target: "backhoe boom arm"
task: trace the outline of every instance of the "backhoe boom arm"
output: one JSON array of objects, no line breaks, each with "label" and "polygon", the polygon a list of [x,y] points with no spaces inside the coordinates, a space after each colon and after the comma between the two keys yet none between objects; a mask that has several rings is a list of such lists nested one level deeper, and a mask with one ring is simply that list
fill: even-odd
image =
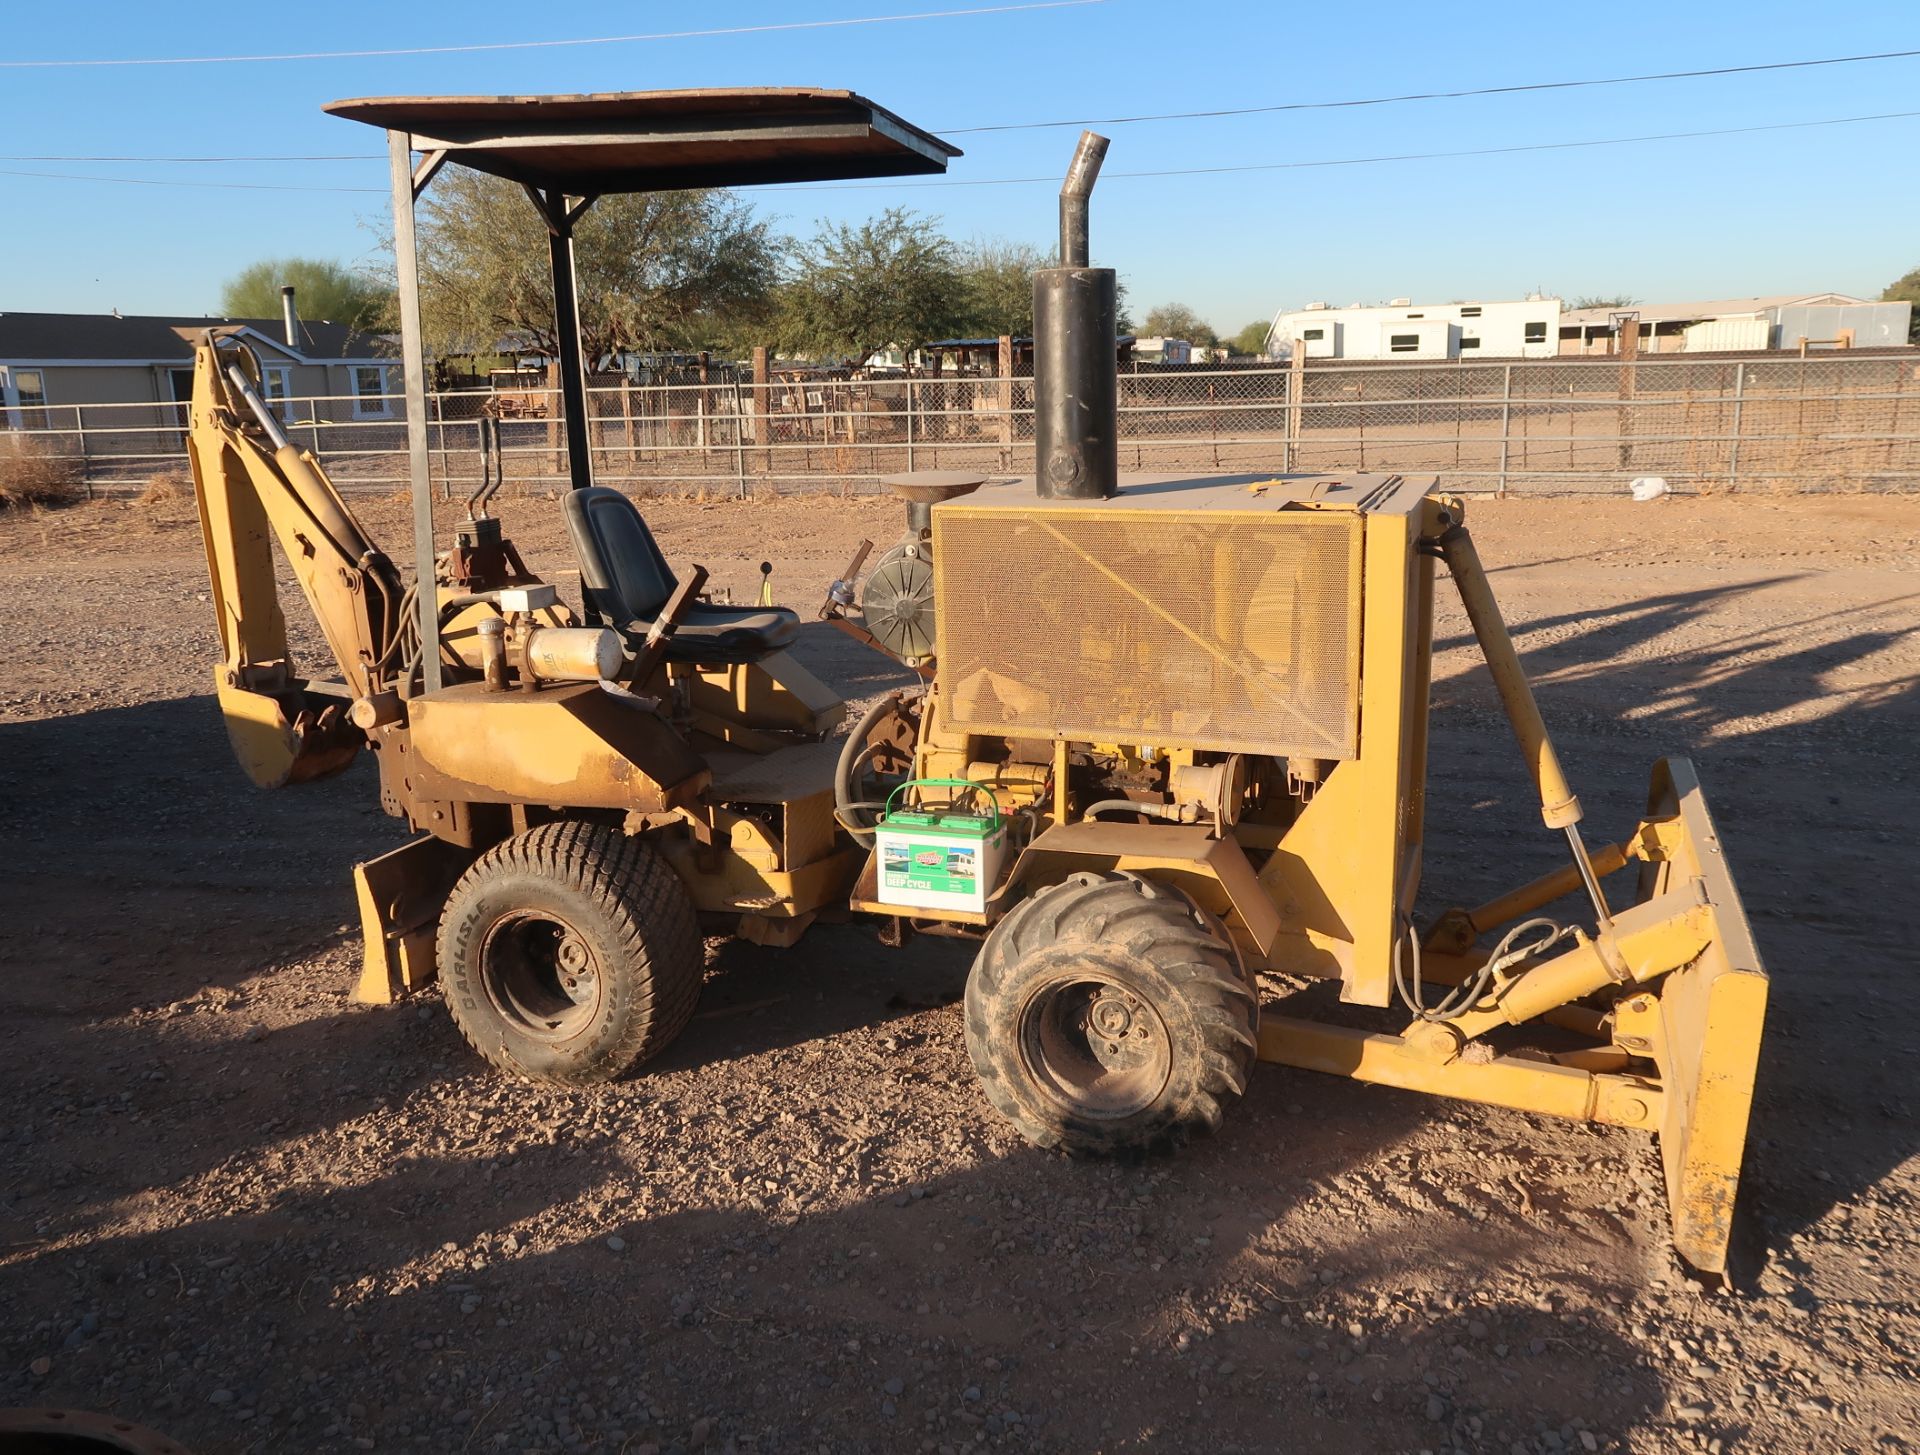
[{"label": "backhoe boom arm", "polygon": [[[345,717],[349,704],[384,687],[403,606],[398,572],[369,537],[313,455],[293,445],[257,390],[258,366],[245,348],[220,345],[210,336],[197,347],[188,447],[223,656],[214,679],[233,743],[245,771],[259,786],[272,787],[327,775],[347,765],[365,738]],[[338,683],[321,684],[296,676],[279,597],[271,541],[277,540],[335,658]]]}]

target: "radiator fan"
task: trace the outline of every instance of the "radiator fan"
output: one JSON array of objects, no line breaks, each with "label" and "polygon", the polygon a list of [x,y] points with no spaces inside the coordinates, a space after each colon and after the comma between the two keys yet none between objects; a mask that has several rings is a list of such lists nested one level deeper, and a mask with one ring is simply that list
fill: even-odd
[{"label": "radiator fan", "polygon": [[922,471],[884,479],[889,490],[907,502],[907,533],[881,556],[861,589],[860,606],[864,627],[884,649],[914,667],[930,661],[936,652],[931,510],[936,503],[972,492],[985,483],[985,476],[963,471]]},{"label": "radiator fan", "polygon": [[860,601],[863,624],[885,649],[910,664],[934,655],[934,583],[929,544],[918,540],[903,540],[885,552],[864,583]]}]

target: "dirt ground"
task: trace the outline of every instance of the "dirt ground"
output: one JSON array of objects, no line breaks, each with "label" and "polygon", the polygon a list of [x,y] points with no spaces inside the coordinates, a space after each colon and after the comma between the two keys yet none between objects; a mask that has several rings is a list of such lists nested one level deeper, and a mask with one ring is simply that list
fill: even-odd
[{"label": "dirt ground", "polygon": [[[1702,1290],[1670,1255],[1650,1140],[1263,1067],[1218,1136],[1168,1161],[1076,1164],[1025,1148],[976,1092],[955,1005],[970,947],[924,939],[892,952],[865,923],[817,927],[791,952],[713,941],[700,1017],[647,1075],[592,1095],[504,1082],[467,1054],[435,994],[388,1008],[348,1004],[357,955],[349,864],[400,839],[377,806],[372,767],[279,795],[252,791],[232,763],[210,693],[214,633],[190,507],[109,502],[0,521],[0,1099],[0,1404],[104,1408],[166,1431],[200,1455],[314,1451],[1785,1451],[1911,1450],[1920,1440],[1920,1235],[1913,1054],[1899,1023],[1920,880],[1920,500],[1731,498],[1476,502],[1469,516],[1598,839],[1630,826],[1657,756],[1696,757],[1775,981],[1730,1294]],[[1459,612],[1447,603],[1436,675],[1425,907],[1474,901],[1557,862]],[[742,503],[646,502],[666,552],[749,600],[764,555],[781,596],[810,612],[861,536],[891,540],[898,508],[885,501],[815,497]],[[890,682],[886,663],[811,627],[801,654],[855,697]],[[534,564],[567,564],[552,504],[511,501],[508,525]],[[404,543],[398,503],[360,503],[384,540]],[[293,602],[309,662],[319,641]]]}]

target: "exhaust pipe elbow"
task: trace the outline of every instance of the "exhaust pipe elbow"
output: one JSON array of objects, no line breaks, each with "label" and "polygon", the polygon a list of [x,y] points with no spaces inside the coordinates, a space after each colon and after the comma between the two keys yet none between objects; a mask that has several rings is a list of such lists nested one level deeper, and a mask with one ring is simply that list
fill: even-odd
[{"label": "exhaust pipe elbow", "polygon": [[1109,145],[1107,138],[1087,130],[1081,135],[1060,192],[1060,259],[1058,267],[1037,270],[1034,279],[1036,492],[1042,498],[1107,498],[1118,489],[1116,351],[1117,279],[1113,270],[1089,267],[1088,202]]},{"label": "exhaust pipe elbow", "polygon": [[1109,139],[1088,130],[1082,133],[1063,182],[1059,200],[1059,266],[1086,268],[1089,264],[1089,200],[1109,146]]}]

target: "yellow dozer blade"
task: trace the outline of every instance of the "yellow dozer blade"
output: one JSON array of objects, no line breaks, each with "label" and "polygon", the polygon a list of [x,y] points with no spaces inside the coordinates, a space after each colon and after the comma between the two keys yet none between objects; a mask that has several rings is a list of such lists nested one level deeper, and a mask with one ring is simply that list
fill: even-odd
[{"label": "yellow dozer blade", "polygon": [[1617,1010],[1615,1040],[1638,1034],[1648,1039],[1664,1092],[1659,1133],[1675,1246],[1688,1263],[1706,1272],[1724,1273],[1769,988],[1724,851],[1691,762],[1672,758],[1656,765],[1636,853],[1646,854],[1639,897],[1644,901],[1694,881],[1699,886],[1707,918],[1707,943],[1694,960],[1662,977],[1651,1014]]},{"label": "yellow dozer blade", "polygon": [[[1597,849],[1592,858],[1604,875],[1638,859],[1642,865],[1633,904],[1613,907],[1608,928],[1510,978],[1501,978],[1468,1008],[1443,1019],[1417,1020],[1399,1035],[1280,1015],[1263,1016],[1258,1037],[1260,1058],[1375,1083],[1531,1112],[1656,1132],[1663,1156],[1675,1250],[1703,1274],[1724,1274],[1764,1020],[1768,983],[1692,763],[1678,758],[1660,761],[1653,774],[1648,811],[1628,844]],[[1470,912],[1452,911],[1430,939],[1423,974],[1434,982],[1459,986],[1487,965],[1487,952],[1465,947],[1572,891],[1580,881],[1571,869],[1556,872]],[[1569,1030],[1593,1042],[1575,1049],[1518,1048],[1497,1054],[1471,1042],[1534,1025],[1550,1027],[1561,1048]]]}]

